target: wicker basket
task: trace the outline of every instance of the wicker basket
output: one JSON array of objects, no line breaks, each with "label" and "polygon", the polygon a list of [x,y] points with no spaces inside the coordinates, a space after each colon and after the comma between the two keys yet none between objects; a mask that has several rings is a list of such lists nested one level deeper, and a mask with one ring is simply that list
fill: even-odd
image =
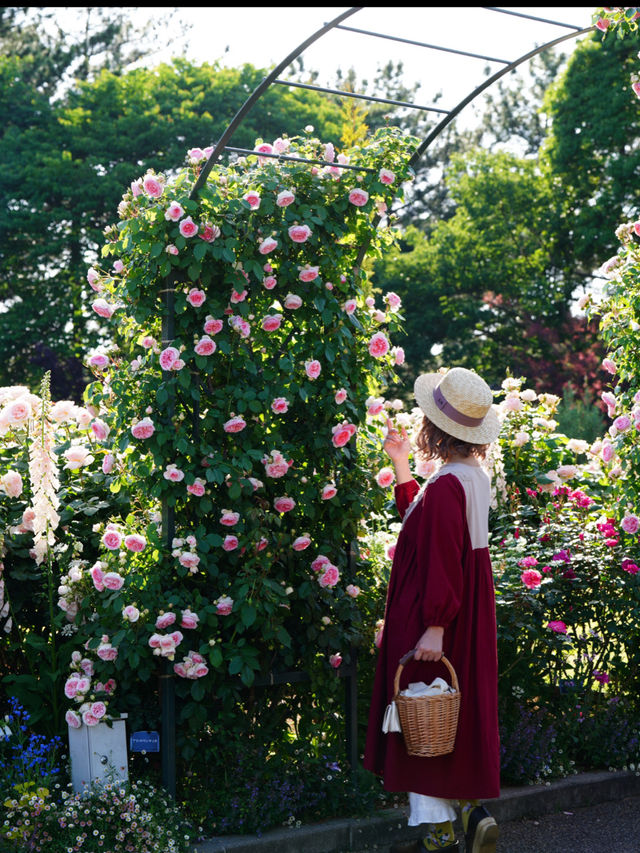
[{"label": "wicker basket", "polygon": [[415,650],[412,650],[401,659],[395,676],[394,687],[394,701],[397,708],[405,744],[409,755],[424,757],[433,757],[447,754],[453,751],[457,727],[461,697],[457,676],[452,666],[445,656],[440,659],[448,669],[451,677],[451,684],[455,692],[432,696],[414,697],[402,696],[399,689],[400,677],[405,664],[412,658]]}]

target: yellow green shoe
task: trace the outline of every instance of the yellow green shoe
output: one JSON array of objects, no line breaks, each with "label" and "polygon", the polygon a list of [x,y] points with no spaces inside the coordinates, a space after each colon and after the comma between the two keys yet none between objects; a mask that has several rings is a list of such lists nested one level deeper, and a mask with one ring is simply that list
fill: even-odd
[{"label": "yellow green shoe", "polygon": [[469,816],[468,826],[465,835],[465,853],[495,853],[499,832],[497,824],[495,820],[489,813],[484,806],[476,806]]}]

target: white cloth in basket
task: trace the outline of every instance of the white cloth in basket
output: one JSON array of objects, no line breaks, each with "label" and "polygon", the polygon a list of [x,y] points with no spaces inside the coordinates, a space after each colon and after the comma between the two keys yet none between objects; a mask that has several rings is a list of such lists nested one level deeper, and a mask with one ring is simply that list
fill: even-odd
[{"label": "white cloth in basket", "polygon": [[[454,688],[449,685],[443,678],[436,678],[428,685],[423,682],[410,683],[406,689],[400,692],[400,696],[417,697],[439,695],[450,692],[455,692]],[[387,706],[383,720],[382,729],[383,733],[396,732],[401,732],[401,727],[396,705],[393,701]]]}]

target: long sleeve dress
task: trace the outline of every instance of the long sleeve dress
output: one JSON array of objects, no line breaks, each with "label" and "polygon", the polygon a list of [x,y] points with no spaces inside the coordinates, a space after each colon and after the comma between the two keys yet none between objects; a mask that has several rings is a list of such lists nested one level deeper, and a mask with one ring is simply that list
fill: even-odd
[{"label": "long sleeve dress", "polygon": [[[403,522],[396,546],[388,588],[382,641],[380,647],[369,718],[364,767],[383,777],[384,788],[393,791],[408,791],[446,799],[491,799],[499,796],[499,742],[497,708],[497,664],[495,598],[488,544],[489,477],[481,467],[466,463],[447,463],[430,479],[421,493],[415,480],[396,486],[394,498]],[[408,756],[401,733],[382,733],[384,711],[393,698],[394,679],[400,657],[414,647],[428,626],[444,626],[443,650],[457,673],[462,698],[454,752],[447,755],[429,758]],[[437,675],[448,679],[450,675],[442,663],[412,661],[403,668],[400,690],[415,681],[431,682]]]}]

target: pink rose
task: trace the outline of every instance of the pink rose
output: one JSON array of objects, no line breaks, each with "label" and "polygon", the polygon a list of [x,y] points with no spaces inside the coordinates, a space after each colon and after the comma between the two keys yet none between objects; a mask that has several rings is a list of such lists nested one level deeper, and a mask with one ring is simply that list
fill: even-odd
[{"label": "pink rose", "polygon": [[278,397],[273,400],[271,404],[271,408],[274,413],[279,414],[285,413],[288,411],[289,403],[287,399],[283,397]]},{"label": "pink rose", "polygon": [[19,497],[21,495],[23,488],[23,482],[22,477],[18,471],[10,470],[0,478],[0,486],[7,495],[8,497],[15,498]]},{"label": "pink rose", "polygon": [[391,171],[382,167],[379,172],[379,179],[383,184],[388,185],[392,184],[395,180],[395,174]]},{"label": "pink rose", "polygon": [[124,541],[125,547],[132,552],[138,553],[144,550],[147,543],[144,536],[137,534],[132,534],[125,536]]},{"label": "pink rose", "polygon": [[123,539],[120,532],[113,528],[107,528],[102,538],[102,541],[105,547],[110,550],[118,550],[122,543]]},{"label": "pink rose", "polygon": [[640,98],[640,80],[639,80],[632,82],[632,90],[637,97]]},{"label": "pink rose", "polygon": [[274,449],[269,456],[263,457],[263,462],[267,476],[274,478],[279,478],[284,476],[287,472],[291,463],[286,461],[280,452]]},{"label": "pink rose", "polygon": [[266,290],[270,290],[276,286],[277,280],[275,276],[269,275],[264,278],[262,283]]},{"label": "pink rose", "polygon": [[640,526],[640,521],[636,515],[630,514],[626,514],[621,523],[621,527],[626,533],[633,534],[637,532]]},{"label": "pink rose", "polygon": [[369,343],[368,350],[371,355],[377,358],[381,358],[385,356],[389,350],[390,346],[386,336],[381,332],[374,334]]},{"label": "pink rose", "polygon": [[347,392],[343,387],[336,392],[335,397],[335,401],[337,405],[342,404],[346,400],[347,396]]},{"label": "pink rose", "polygon": [[332,428],[333,435],[332,440],[333,445],[337,448],[345,446],[353,435],[356,433],[356,427],[352,424],[345,422]]},{"label": "pink rose", "polygon": [[207,316],[204,326],[203,331],[208,335],[214,335],[218,333],[222,330],[224,324],[223,324],[222,320]]},{"label": "pink rose", "polygon": [[623,570],[631,574],[638,574],[640,571],[640,569],[637,564],[636,564],[626,557],[622,562],[621,566]]},{"label": "pink rose", "polygon": [[70,699],[74,699],[77,693],[78,683],[78,677],[71,675],[66,681],[64,687],[64,692],[66,697]]},{"label": "pink rose", "polygon": [[613,446],[608,440],[604,440],[601,450],[601,457],[606,464],[611,461],[615,453]]},{"label": "pink rose", "polygon": [[340,654],[332,654],[329,659],[330,665],[335,669],[339,668],[342,662],[342,658]]},{"label": "pink rose", "polygon": [[249,191],[243,196],[243,200],[247,202],[252,210],[257,210],[260,206],[261,198],[259,194],[255,191]]},{"label": "pink rose", "polygon": [[80,728],[82,724],[82,720],[79,714],[73,710],[69,709],[65,715],[65,720],[70,728],[74,728],[75,729]]},{"label": "pink rose", "polygon": [[367,407],[367,412],[370,416],[374,417],[381,413],[384,409],[384,398],[380,398],[368,397],[365,404]]},{"label": "pink rose", "polygon": [[599,30],[603,31],[603,32],[607,30],[611,23],[609,19],[600,17],[596,22],[595,25]]},{"label": "pink rose", "polygon": [[248,293],[246,289],[240,292],[234,288],[231,293],[230,300],[231,304],[236,304],[245,300]]},{"label": "pink rose", "polygon": [[99,719],[92,714],[90,710],[87,710],[82,713],[82,720],[84,724],[90,727],[93,726],[98,725]]},{"label": "pink rose", "polygon": [[602,362],[602,366],[604,370],[605,370],[611,374],[615,374],[617,371],[617,367],[614,361],[609,358],[604,358]]},{"label": "pink rose", "polygon": [[304,534],[296,538],[292,544],[292,548],[296,551],[301,551],[306,549],[310,544],[311,540],[308,534]]},{"label": "pink rose", "polygon": [[199,621],[198,615],[190,611],[190,609],[187,609],[181,612],[181,620],[180,624],[182,628],[189,629],[193,629],[197,628]]},{"label": "pink rose", "polygon": [[223,509],[222,514],[220,518],[220,523],[226,526],[233,526],[237,524],[240,519],[240,513],[231,511]]},{"label": "pink rose", "polygon": [[626,415],[621,415],[614,420],[613,425],[618,432],[623,432],[627,430],[631,426],[631,422],[630,418]]},{"label": "pink rose", "polygon": [[319,273],[319,266],[312,267],[308,266],[301,270],[299,274],[299,279],[304,282],[310,282],[314,280],[318,277]]},{"label": "pink rose", "polygon": [[186,486],[187,492],[197,497],[201,497],[205,494],[206,490],[206,486],[205,481],[199,478],[196,478],[193,483]]},{"label": "pink rose", "polygon": [[225,551],[229,552],[234,550],[238,548],[239,542],[237,537],[232,535],[227,535],[224,540],[222,546]]},{"label": "pink rose", "polygon": [[322,500],[329,500],[334,497],[337,493],[337,489],[334,484],[328,484],[323,487],[321,495]]},{"label": "pink rose", "polygon": [[198,232],[198,227],[191,217],[189,216],[180,222],[179,229],[180,232],[183,237],[188,238],[195,236]]},{"label": "pink rose", "polygon": [[195,353],[201,356],[208,356],[214,353],[217,348],[217,344],[207,335],[204,335],[197,343],[194,348]]},{"label": "pink rose", "polygon": [[115,458],[112,453],[107,453],[104,458],[102,464],[102,472],[106,475],[112,472],[115,464]]},{"label": "pink rose", "polygon": [[349,315],[353,314],[356,310],[357,304],[355,299],[348,299],[343,306],[343,310]]},{"label": "pink rose", "polygon": [[306,374],[310,379],[315,380],[320,375],[322,367],[319,361],[314,359],[305,362],[305,370]]},{"label": "pink rose", "polygon": [[296,503],[293,499],[287,496],[282,496],[274,500],[274,507],[277,512],[285,513],[291,511],[295,507]]},{"label": "pink rose", "polygon": [[133,623],[137,622],[140,616],[140,612],[138,608],[133,605],[128,605],[123,608],[122,613],[122,618],[126,621]]},{"label": "pink rose", "polygon": [[98,701],[91,704],[90,712],[95,719],[100,719],[104,717],[106,713],[106,706],[102,701]]},{"label": "pink rose", "polygon": [[195,288],[191,288],[185,300],[194,307],[199,307],[205,302],[206,298],[206,294],[203,290]]},{"label": "pink rose", "polygon": [[178,560],[180,564],[189,569],[190,573],[195,573],[197,570],[197,566],[199,565],[200,559],[197,554],[189,552],[182,552],[179,557]]},{"label": "pink rose", "polygon": [[557,633],[567,633],[567,626],[563,621],[555,620],[548,622],[547,627],[553,631]]},{"label": "pink rose", "polygon": [[108,437],[110,431],[108,425],[103,421],[99,419],[95,419],[91,424],[91,431],[96,439],[99,441],[105,441]]},{"label": "pink rose", "polygon": [[236,433],[241,431],[245,429],[246,423],[241,416],[235,416],[224,423],[223,426],[224,431],[228,433]]},{"label": "pink rose", "polygon": [[276,199],[276,205],[280,207],[285,207],[289,205],[295,201],[295,196],[292,190],[282,190],[278,195]]},{"label": "pink rose", "polygon": [[162,181],[153,175],[147,174],[143,180],[143,191],[151,198],[159,198],[162,196],[164,188]]},{"label": "pink rose", "polygon": [[268,237],[261,242],[258,249],[259,253],[265,255],[273,251],[277,248],[278,244],[276,240],[271,237]]},{"label": "pink rose", "polygon": [[171,612],[167,612],[162,614],[157,617],[155,624],[156,630],[164,630],[175,622],[177,617],[175,613]]},{"label": "pink rose", "polygon": [[151,418],[146,417],[131,427],[131,433],[135,438],[144,440],[150,437],[154,434],[155,430],[154,424]]},{"label": "pink rose", "polygon": [[312,234],[310,227],[306,225],[293,225],[288,230],[288,235],[293,242],[300,243],[306,242]]},{"label": "pink rose", "polygon": [[521,580],[526,587],[530,589],[534,589],[541,585],[542,577],[541,573],[535,569],[529,568],[522,572],[521,576]]},{"label": "pink rose", "polygon": [[333,588],[338,583],[340,576],[339,571],[336,566],[329,563],[322,571],[322,572],[318,579],[318,583],[324,588]]},{"label": "pink rose", "polygon": [[[274,148],[270,143],[264,142],[255,146],[254,151],[264,154],[273,154]],[[259,158],[259,162],[263,164],[268,158],[263,157]]]},{"label": "pink rose", "polygon": [[166,210],[164,215],[166,220],[176,222],[183,216],[185,211],[179,203],[175,201],[173,201]]},{"label": "pink rose", "polygon": [[278,314],[273,315],[267,315],[263,318],[261,326],[263,330],[270,332],[277,330],[281,325],[282,319],[282,315]]},{"label": "pink rose", "polygon": [[170,346],[161,351],[159,358],[160,365],[163,370],[171,370],[176,362],[179,358],[180,354],[178,349],[172,346]]},{"label": "pink rose", "polygon": [[395,478],[395,474],[393,470],[389,467],[384,467],[376,474],[376,481],[379,486],[383,488],[387,488],[394,482]]},{"label": "pink rose", "polygon": [[94,354],[89,358],[88,362],[90,366],[99,369],[103,369],[107,367],[110,363],[110,359],[106,355],[102,354]]},{"label": "pink rose", "polygon": [[102,591],[104,588],[104,581],[103,583],[104,574],[100,565],[101,564],[96,563],[90,570],[90,575],[92,579],[94,586],[98,591]]},{"label": "pink rose", "polygon": [[108,303],[103,299],[97,299],[92,303],[92,307],[95,312],[100,316],[106,319],[110,319],[116,309],[115,306]]},{"label": "pink rose", "polygon": [[99,292],[102,290],[102,287],[100,279],[100,275],[94,268],[90,268],[87,273],[86,277],[88,282],[94,291]]},{"label": "pink rose", "polygon": [[221,232],[219,227],[211,224],[207,223],[201,226],[202,230],[199,235],[200,238],[206,242],[212,243],[220,236]]},{"label": "pink rose", "polygon": [[118,649],[114,647],[109,643],[107,643],[99,646],[97,650],[97,654],[100,659],[104,661],[114,661],[118,656]]},{"label": "pink rose", "polygon": [[302,305],[303,301],[301,297],[295,294],[289,293],[286,297],[284,302],[284,306],[286,309],[295,310],[299,309]]},{"label": "pink rose", "polygon": [[220,597],[216,603],[217,614],[221,615],[229,615],[233,609],[234,600],[228,596]]},{"label": "pink rose", "polygon": [[345,591],[350,597],[355,598],[359,595],[361,591],[359,587],[352,584],[346,585]]},{"label": "pink rose", "polygon": [[177,468],[176,463],[172,463],[168,465],[163,473],[163,478],[171,482],[181,482],[184,478],[184,473],[181,469]]},{"label": "pink rose", "polygon": [[359,188],[355,188],[349,192],[349,201],[356,206],[360,207],[366,205],[369,199],[369,194],[365,191]]},{"label": "pink rose", "polygon": [[114,572],[108,572],[103,575],[104,588],[114,591],[121,589],[124,583],[124,579],[118,573]]},{"label": "pink rose", "polygon": [[314,572],[318,573],[320,571],[326,566],[330,564],[329,558],[324,555],[320,554],[316,558],[311,564],[311,568]]},{"label": "pink rose", "polygon": [[391,351],[394,361],[395,365],[400,365],[404,364],[405,360],[405,350],[401,347],[394,347]]}]

